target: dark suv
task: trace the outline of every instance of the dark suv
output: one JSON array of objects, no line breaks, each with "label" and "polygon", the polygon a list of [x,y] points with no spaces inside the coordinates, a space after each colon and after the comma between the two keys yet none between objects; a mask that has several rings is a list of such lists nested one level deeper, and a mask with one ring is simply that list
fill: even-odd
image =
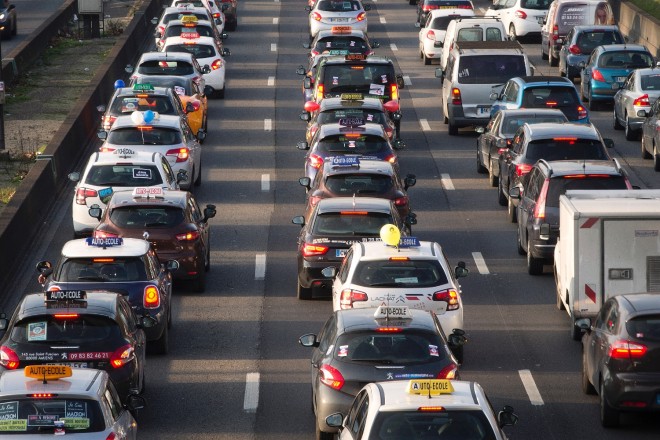
[{"label": "dark suv", "polygon": [[522,181],[522,187],[511,188],[510,197],[519,200],[517,208],[518,225],[517,236],[517,246],[519,254],[527,256],[528,274],[539,275],[543,273],[543,263],[552,261],[559,231],[559,197],[568,190],[591,190],[632,189],[625,172],[616,159],[608,160],[574,160],[548,161],[540,159]]}]

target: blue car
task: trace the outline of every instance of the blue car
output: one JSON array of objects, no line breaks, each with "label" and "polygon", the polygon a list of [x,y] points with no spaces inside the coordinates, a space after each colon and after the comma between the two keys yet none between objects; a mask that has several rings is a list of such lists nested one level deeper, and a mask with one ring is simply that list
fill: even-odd
[{"label": "blue car", "polygon": [[569,122],[590,124],[588,111],[579,98],[576,88],[569,79],[557,76],[526,76],[510,78],[505,84],[500,93],[494,92],[490,97],[494,102],[491,108],[491,119],[498,110],[527,109],[560,109]]},{"label": "blue car", "polygon": [[617,25],[590,25],[586,26],[576,26],[571,29],[567,35],[564,43],[559,53],[559,67],[560,75],[572,79],[580,75],[580,70],[579,66],[581,62],[587,62],[594,48],[601,45],[620,44],[625,43],[625,39]]},{"label": "blue car", "polygon": [[582,99],[588,102],[589,109],[593,110],[597,103],[612,102],[615,94],[623,85],[629,73],[635,69],[652,67],[654,63],[653,57],[645,46],[634,44],[601,45],[594,49],[587,63],[581,63],[582,70],[580,75],[581,79],[580,92]]}]

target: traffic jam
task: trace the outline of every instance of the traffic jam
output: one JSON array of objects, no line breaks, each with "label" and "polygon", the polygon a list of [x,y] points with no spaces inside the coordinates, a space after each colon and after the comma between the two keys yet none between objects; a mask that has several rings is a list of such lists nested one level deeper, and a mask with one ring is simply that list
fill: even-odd
[{"label": "traffic jam", "polygon": [[[660,193],[649,179],[660,167],[660,65],[645,45],[629,43],[615,22],[611,5],[599,0],[495,0],[492,4],[467,0],[411,0],[395,6],[392,1],[314,0],[296,6],[300,36],[285,50],[270,42],[270,51],[280,58],[259,61],[276,69],[267,86],[286,82],[287,109],[272,102],[275,119],[264,119],[265,138],[257,136],[259,121],[242,119],[261,109],[246,84],[257,55],[239,54],[230,66],[225,41],[238,25],[236,1],[175,0],[156,17],[153,44],[116,84],[111,100],[98,106],[99,128],[95,150],[67,177],[74,194],[67,194],[64,223],[72,238],[36,261],[36,289],[22,297],[14,310],[0,314],[0,431],[6,438],[41,438],[54,435],[107,439],[143,438],[215,438],[270,435],[262,421],[287,438],[490,440],[513,438],[566,438],[579,426],[585,438],[653,438],[658,432],[652,413],[660,411],[660,295]],[[252,266],[227,259],[229,248],[243,255],[262,242]],[[231,178],[260,180],[260,192],[225,187]],[[215,395],[217,379],[240,402],[236,411]],[[231,320],[245,323],[223,342],[212,338]],[[413,17],[403,43],[388,22]],[[247,30],[231,36],[249,52],[257,31]],[[264,16],[278,27],[280,8],[290,8],[276,0]],[[264,141],[287,152],[266,157]],[[281,223],[261,241],[263,223]],[[217,404],[217,420],[204,422],[204,414]],[[242,3],[245,13],[264,7]],[[241,294],[258,297],[241,306]],[[566,427],[549,426],[566,417]],[[232,388],[245,382],[245,394]],[[477,242],[484,252],[470,251]]]}]

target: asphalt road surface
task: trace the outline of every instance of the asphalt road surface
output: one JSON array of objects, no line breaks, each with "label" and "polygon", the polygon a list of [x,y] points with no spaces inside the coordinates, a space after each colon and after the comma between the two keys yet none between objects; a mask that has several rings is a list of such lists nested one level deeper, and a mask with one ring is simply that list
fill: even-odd
[{"label": "asphalt road surface", "polygon": [[[303,213],[304,190],[296,180],[303,175],[303,153],[294,146],[304,138],[304,123],[297,118],[302,108],[301,78],[294,73],[297,66],[306,63],[307,51],[301,47],[308,34],[306,2],[299,0],[265,1],[240,2],[238,31],[230,33],[226,99],[211,101],[208,138],[203,146],[203,184],[194,191],[199,202],[217,204],[218,214],[212,221],[212,266],[205,294],[192,294],[182,285],[175,296],[170,355],[148,357],[147,390],[148,408],[139,413],[140,439],[308,439],[314,436],[314,419],[310,406],[310,352],[296,343],[303,333],[317,332],[331,312],[331,302],[324,299],[303,302],[296,299],[296,238],[300,227],[291,224],[291,217]],[[471,272],[462,282],[466,330],[469,336],[461,378],[480,382],[496,409],[510,403],[521,419],[516,427],[506,429],[511,438],[540,440],[591,439],[658,439],[659,419],[648,416],[625,416],[622,429],[606,430],[600,427],[598,397],[584,395],[580,388],[581,347],[569,337],[569,317],[555,308],[555,288],[549,265],[544,276],[527,275],[525,258],[517,255],[515,233],[486,178],[475,171],[476,133],[469,129],[460,129],[459,136],[449,137],[440,110],[439,80],[433,77],[435,66],[424,66],[419,57],[415,9],[403,0],[378,0],[368,14],[370,35],[382,44],[376,54],[392,57],[408,83],[402,94],[402,137],[409,147],[399,154],[402,174],[416,173],[417,185],[410,190],[411,203],[420,220],[413,233],[424,240],[439,241],[453,264],[463,259]],[[22,293],[38,289],[34,264],[41,259],[55,260],[64,242],[71,237],[72,184],[41,229],[42,236],[16,277],[15,296],[3,299],[5,312],[12,312]],[[603,136],[615,139],[614,153],[629,171],[632,183],[647,189],[659,186],[650,161],[641,160],[639,142],[630,142],[611,128],[611,106],[590,114]],[[559,74],[540,58],[539,44],[523,45],[539,73]],[[482,0],[475,3],[483,12],[488,5]]]}]

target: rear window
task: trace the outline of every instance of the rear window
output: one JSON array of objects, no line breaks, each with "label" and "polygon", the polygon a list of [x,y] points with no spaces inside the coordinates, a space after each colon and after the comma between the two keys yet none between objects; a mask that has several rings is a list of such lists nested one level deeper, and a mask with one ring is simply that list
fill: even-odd
[{"label": "rear window", "polygon": [[2,411],[2,416],[0,420],[0,431],[4,434],[31,434],[42,437],[54,434],[55,421],[64,421],[66,434],[99,432],[105,430],[105,421],[98,402],[93,400],[79,399],[37,399],[13,398],[0,400],[0,407]]},{"label": "rear window", "polygon": [[161,127],[154,127],[149,126],[145,127],[129,127],[112,130],[108,133],[107,143],[119,145],[172,145],[182,143],[182,139],[181,132],[177,130]]},{"label": "rear window", "polygon": [[572,27],[579,25],[589,24],[594,22],[593,17],[589,17],[588,15],[589,10],[587,4],[570,3],[569,4],[559,5],[557,12],[557,22],[558,30],[560,33],[565,35]]},{"label": "rear window", "polygon": [[[358,362],[362,361],[380,363],[413,364],[439,361],[448,357],[442,340],[437,334],[427,331],[405,329],[400,333],[379,333],[375,330],[345,333],[339,336],[334,347],[334,359],[346,362]],[[383,321],[384,326],[388,325]]]},{"label": "rear window", "polygon": [[520,7],[525,9],[540,10],[548,10],[552,0],[521,0]]},{"label": "rear window", "polygon": [[[421,440],[429,438],[426,433],[434,433],[430,438],[441,438],[469,440],[475,439],[482,440],[495,440],[496,436],[485,414],[480,410],[458,410],[453,409],[434,412],[408,411],[382,411],[378,413],[370,432],[369,440]],[[434,400],[429,400],[431,406]]]},{"label": "rear window", "polygon": [[619,32],[611,30],[593,30],[595,31],[582,32],[577,36],[576,44],[580,50],[584,55],[589,55],[597,46],[613,44],[623,44],[624,40]]},{"label": "rear window", "polygon": [[340,37],[334,36],[332,37],[325,37],[317,41],[314,47],[315,50],[320,53],[331,50],[344,50],[350,53],[356,52],[360,53],[368,50],[369,48],[365,41],[360,38],[348,36]]},{"label": "rear window", "polygon": [[81,282],[85,281],[100,282],[133,281],[146,281],[147,279],[145,268],[145,263],[138,257],[114,257],[116,258],[80,259],[68,259],[64,261],[59,269],[56,280],[63,282]]},{"label": "rear window", "polygon": [[120,228],[156,228],[160,227],[169,228],[179,225],[184,221],[185,217],[183,209],[171,206],[129,206],[125,207],[117,207],[113,209],[110,214],[110,221]]},{"label": "rear window", "polygon": [[656,341],[660,341],[660,315],[646,315],[631,319],[626,324],[626,328],[629,335],[639,340]]},{"label": "rear window", "polygon": [[138,77],[134,82],[138,84],[150,84],[155,87],[170,87],[174,88],[177,94],[183,94],[188,96],[192,95],[191,81],[186,78],[178,76],[157,76]]},{"label": "rear window", "polygon": [[518,76],[526,76],[525,58],[521,55],[476,55],[474,56],[462,56],[459,58],[458,77],[458,82],[462,84],[493,84],[506,83],[510,78]]},{"label": "rear window", "polygon": [[447,28],[449,23],[453,20],[462,17],[459,15],[448,15],[450,16],[439,17],[435,17],[437,18],[433,19],[430,25],[431,30],[432,29],[439,30],[445,30],[445,32]]},{"label": "rear window", "polygon": [[468,0],[427,0],[423,3],[426,5],[438,6],[436,9],[442,9],[446,8],[448,9],[452,8],[469,9],[473,9],[473,4]]},{"label": "rear window", "polygon": [[653,66],[653,59],[649,53],[637,51],[608,51],[600,56],[598,60],[598,66],[606,68],[619,68],[624,69],[649,67]]},{"label": "rear window", "polygon": [[514,116],[505,118],[502,123],[501,128],[502,134],[508,137],[513,137],[513,136],[520,126],[526,123],[530,124],[545,123],[560,123],[567,122],[566,116],[558,115],[556,116],[543,116],[539,117],[533,116],[520,116],[516,117]]},{"label": "rear window", "polygon": [[390,214],[371,212],[360,214],[342,214],[338,212],[327,213],[319,214],[314,221],[313,232],[314,235],[328,236],[370,236],[379,237],[381,228],[386,224],[391,224],[395,222]]},{"label": "rear window", "polygon": [[[80,314],[76,317],[71,317],[68,312],[66,318],[59,318],[54,315],[35,316],[16,322],[11,331],[11,340],[17,343],[35,343],[47,345],[52,343],[65,341],[72,344],[83,342],[86,344],[97,341],[104,341],[121,337],[121,331],[118,324],[110,318],[102,316]],[[73,314],[79,311],[84,311],[84,308],[69,309]]]},{"label": "rear window", "polygon": [[384,113],[378,110],[357,108],[345,108],[343,109],[331,110],[320,113],[317,118],[317,123],[319,124],[338,123],[340,119],[352,117],[363,118],[365,122],[378,123],[376,124],[387,125],[387,119]]},{"label": "rear window", "polygon": [[533,163],[540,159],[544,159],[548,161],[563,160],[578,160],[583,159],[606,160],[610,159],[602,143],[598,140],[570,138],[557,138],[553,139],[548,139],[534,140],[528,144],[525,157],[528,162]]},{"label": "rear window", "polygon": [[334,0],[320,0],[317,8],[319,11],[336,12],[343,12],[358,11],[362,9],[362,7],[359,1],[351,0],[342,0],[338,1]]},{"label": "rear window", "polygon": [[138,73],[145,75],[191,75],[195,73],[194,68],[192,64],[184,61],[163,61],[153,60],[151,61],[146,61],[138,66]]},{"label": "rear window", "polygon": [[356,134],[358,135],[346,134],[348,135],[334,135],[323,138],[318,144],[318,151],[326,153],[353,154],[358,154],[363,155],[380,153],[388,148],[388,142],[380,136]]},{"label": "rear window", "polygon": [[399,287],[418,288],[438,286],[444,285],[448,283],[448,277],[441,265],[437,260],[398,260],[394,261],[384,260],[378,261],[361,261],[357,265],[353,279],[353,283],[361,286],[370,287]]},{"label": "rear window", "polygon": [[179,114],[177,110],[173,105],[169,96],[159,95],[153,95],[148,97],[126,96],[120,96],[114,99],[109,113],[113,116],[118,116],[124,114],[128,114],[134,111],[142,111],[151,110],[160,114],[173,115]]},{"label": "rear window", "polygon": [[173,44],[165,47],[165,52],[184,52],[192,54],[195,58],[199,59],[210,58],[216,56],[216,52],[214,47],[210,45],[200,44]]},{"label": "rear window", "polygon": [[556,86],[544,86],[540,87],[529,87],[524,90],[522,100],[522,107],[527,108],[553,108],[574,107],[579,104],[579,99],[576,91],[573,86],[568,87]]},{"label": "rear window", "polygon": [[[483,28],[478,26],[474,26],[474,27],[459,29],[456,39],[459,42],[464,41],[468,42],[479,41],[503,41],[502,30],[498,27],[487,27]],[[485,39],[484,36],[484,31],[485,33]]]},{"label": "rear window", "polygon": [[559,208],[559,196],[565,194],[567,190],[603,190],[628,189],[624,176],[611,176],[603,175],[599,176],[589,175],[577,175],[570,177],[552,178],[549,187],[546,202],[546,206]]},{"label": "rear window", "polygon": [[334,194],[341,196],[348,196],[354,194],[360,194],[381,195],[389,193],[393,186],[392,177],[387,175],[367,174],[341,174],[327,177],[325,184],[326,188]]},{"label": "rear window", "polygon": [[650,74],[648,75],[641,75],[641,86],[642,90],[650,90],[654,91],[656,90],[660,90],[660,74]]},{"label": "rear window", "polygon": [[101,186],[124,187],[149,186],[159,185],[163,183],[159,170],[155,165],[98,165],[92,167],[87,175],[85,182],[90,185]]},{"label": "rear window", "polygon": [[343,64],[335,65],[326,65],[323,72],[324,97],[338,97],[343,93],[360,93],[369,96],[387,99],[391,97],[391,88],[396,82],[393,65],[389,64],[379,64],[369,63],[358,65]]},{"label": "rear window", "polygon": [[167,27],[165,33],[164,38],[175,36],[180,36],[182,32],[198,33],[201,36],[211,37],[215,37],[215,36],[212,30],[209,26],[204,26],[200,25],[192,27],[176,24],[178,25],[172,25]]}]

